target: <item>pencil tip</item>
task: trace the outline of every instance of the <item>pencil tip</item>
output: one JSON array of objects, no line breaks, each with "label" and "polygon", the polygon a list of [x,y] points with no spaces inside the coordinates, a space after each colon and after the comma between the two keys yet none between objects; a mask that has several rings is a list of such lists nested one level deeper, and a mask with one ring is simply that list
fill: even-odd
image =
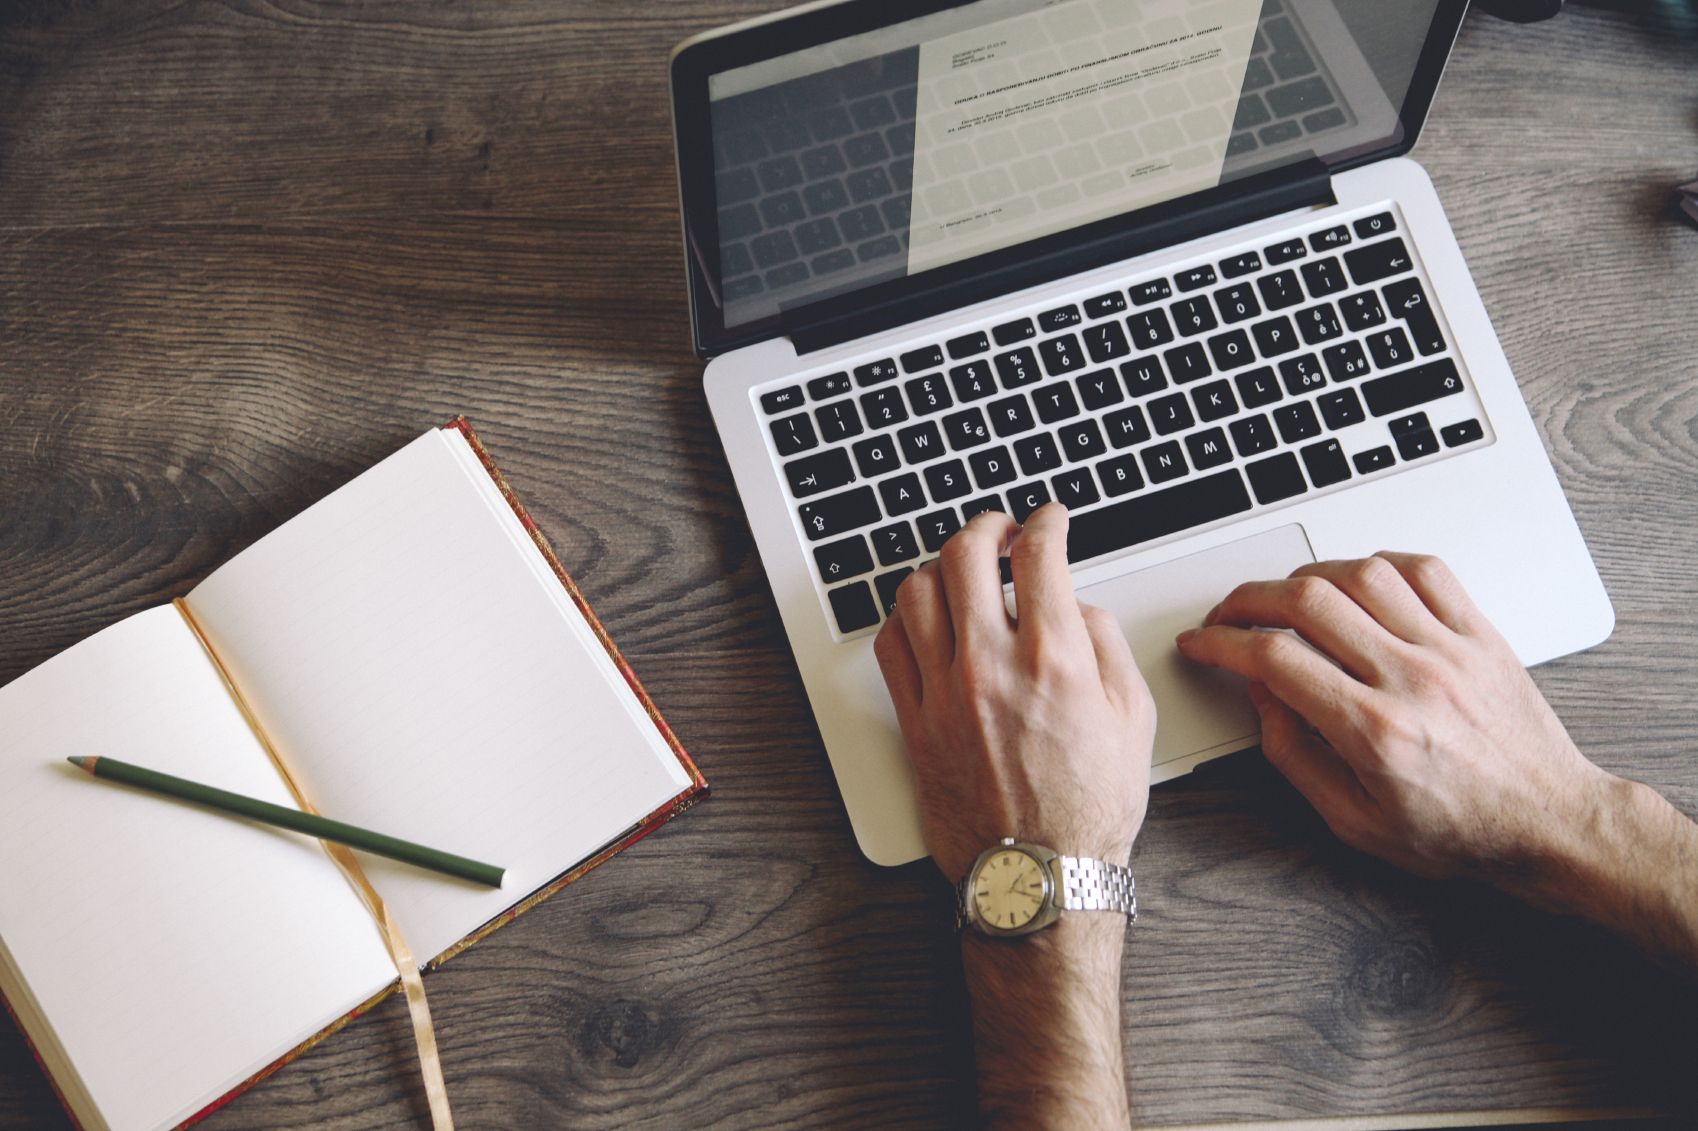
[{"label": "pencil tip", "polygon": [[98,758],[91,756],[86,756],[82,757],[67,757],[66,761],[91,774],[94,772],[94,765]]}]

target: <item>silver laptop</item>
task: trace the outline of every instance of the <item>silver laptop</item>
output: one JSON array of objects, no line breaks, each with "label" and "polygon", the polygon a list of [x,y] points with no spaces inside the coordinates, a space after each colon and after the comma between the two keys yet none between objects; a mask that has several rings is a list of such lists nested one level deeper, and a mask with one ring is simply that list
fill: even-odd
[{"label": "silver laptop", "polygon": [[900,583],[972,515],[992,508],[1022,518],[1050,499],[1071,509],[1070,559],[1081,598],[1118,614],[1160,710],[1154,776],[1161,782],[1260,738],[1240,681],[1187,664],[1171,641],[1239,581],[1283,576],[1304,562],[1402,549],[1444,556],[1528,665],[1594,645],[1611,632],[1613,612],[1426,173],[1408,158],[1466,6],[1459,0],[1387,5],[1369,0],[1005,0],[894,5],[848,0],[799,8],[688,40],[671,58],[672,95],[694,336],[710,405],[861,851],[891,866],[923,856],[909,765],[871,647]]}]

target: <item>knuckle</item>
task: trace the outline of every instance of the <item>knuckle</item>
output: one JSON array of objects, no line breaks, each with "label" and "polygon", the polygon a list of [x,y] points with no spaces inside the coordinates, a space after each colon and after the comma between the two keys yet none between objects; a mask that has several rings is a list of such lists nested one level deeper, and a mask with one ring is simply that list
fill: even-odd
[{"label": "knuckle", "polygon": [[1293,607],[1299,614],[1311,617],[1324,616],[1331,608],[1337,593],[1336,586],[1323,578],[1310,575],[1295,579],[1290,583]]},{"label": "knuckle", "polygon": [[963,528],[945,541],[939,553],[939,558],[944,566],[952,569],[963,565],[973,556],[976,544],[981,536],[970,528]]},{"label": "knuckle", "polygon": [[1454,581],[1454,576],[1442,559],[1431,555],[1418,554],[1411,557],[1408,566],[1410,573],[1424,585],[1440,588],[1448,588]]},{"label": "knuckle", "polygon": [[1398,576],[1396,568],[1386,558],[1374,556],[1352,562],[1347,568],[1346,575],[1349,581],[1367,591],[1380,590],[1389,584]]}]

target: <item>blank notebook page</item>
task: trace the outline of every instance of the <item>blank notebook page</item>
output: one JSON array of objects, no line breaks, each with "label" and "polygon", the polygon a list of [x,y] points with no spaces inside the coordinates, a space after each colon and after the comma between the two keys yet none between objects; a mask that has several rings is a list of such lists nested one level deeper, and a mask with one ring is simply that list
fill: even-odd
[{"label": "blank notebook page", "polygon": [[366,855],[360,858],[422,963],[612,840],[689,787],[691,781],[458,430],[424,435],[235,557],[194,591],[188,600],[308,796],[324,814],[509,869],[506,890],[493,890]]},{"label": "blank notebook page", "polygon": [[52,1030],[43,1052],[58,1044],[109,1125],[121,1128],[169,1127],[186,1118],[394,980],[395,971],[368,912],[317,841],[86,776],[63,759],[102,754],[288,806],[292,801],[194,635],[176,610],[166,605],[131,617],[76,645],[0,691],[0,940],[28,990],[25,1000]]}]

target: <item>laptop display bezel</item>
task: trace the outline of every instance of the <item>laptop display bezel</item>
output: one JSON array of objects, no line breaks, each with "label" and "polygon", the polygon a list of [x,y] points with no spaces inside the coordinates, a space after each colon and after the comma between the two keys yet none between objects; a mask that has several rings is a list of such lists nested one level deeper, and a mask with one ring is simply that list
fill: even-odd
[{"label": "laptop display bezel", "polygon": [[[860,308],[910,304],[917,309],[942,309],[985,298],[973,281],[994,275],[1002,291],[1038,284],[1112,261],[1120,233],[1143,222],[1196,210],[1218,212],[1289,181],[1313,176],[1317,166],[1329,174],[1405,154],[1416,144],[1468,5],[1466,0],[1438,0],[1399,112],[1400,134],[1386,145],[1334,155],[1323,164],[1312,159],[984,254],[800,306],[766,318],[727,328],[717,299],[719,250],[709,78],[715,74],[971,3],[967,0],[917,0],[901,5],[845,0],[839,3],[815,5],[687,42],[674,51],[670,68],[674,136],[695,352],[704,359],[780,336],[801,336],[817,325],[840,321]],[[1139,250],[1128,243],[1124,255]]]}]

